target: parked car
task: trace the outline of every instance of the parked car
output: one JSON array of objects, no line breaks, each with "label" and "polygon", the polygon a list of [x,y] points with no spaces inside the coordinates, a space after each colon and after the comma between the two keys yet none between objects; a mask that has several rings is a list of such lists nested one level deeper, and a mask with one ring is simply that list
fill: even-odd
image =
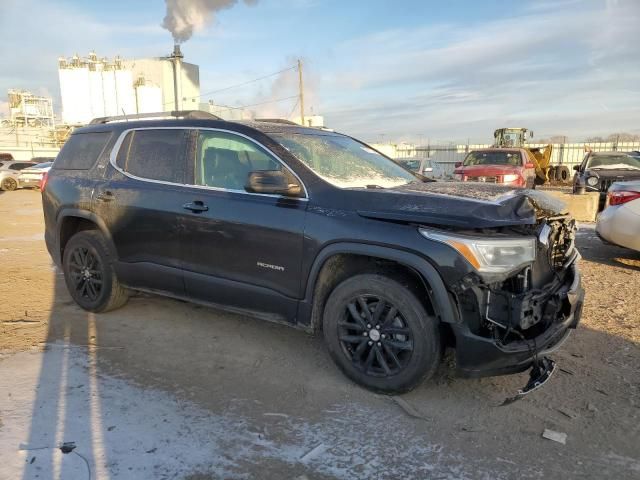
[{"label": "parked car", "polygon": [[431,160],[427,158],[400,158],[394,160],[395,162],[409,170],[425,176],[431,176],[433,171]]},{"label": "parked car", "polygon": [[597,216],[596,233],[607,242],[635,250],[640,252],[640,181],[631,181],[627,182],[614,182],[608,190],[606,204],[604,210]]},{"label": "parked car", "polygon": [[30,167],[21,170],[17,178],[19,188],[39,188],[45,173],[49,171],[54,161],[49,161],[42,163],[36,164]]},{"label": "parked car", "polygon": [[588,192],[600,192],[600,209],[604,207],[608,189],[615,182],[633,180],[640,180],[640,158],[621,152],[588,152],[585,156],[581,164],[573,167],[575,171],[573,185],[573,192],[576,193],[584,188]]},{"label": "parked car", "polygon": [[12,160],[14,161],[0,161],[0,189],[6,191],[12,191],[18,188],[18,177],[22,170],[36,165],[32,162],[18,161]]},{"label": "parked car", "polygon": [[529,162],[525,150],[518,148],[488,148],[469,152],[462,163],[455,163],[454,178],[459,181],[466,181],[503,184],[518,187],[535,188],[535,165]]},{"label": "parked car", "polygon": [[553,365],[543,355],[561,344],[580,320],[584,296],[574,247],[575,223],[558,202],[538,192],[493,185],[470,189],[456,183],[436,182],[414,175],[360,141],[338,133],[273,122],[237,122],[193,118],[187,113],[183,119],[162,120],[106,119],[73,132],[51,168],[43,194],[46,245],[56,264],[61,266],[72,299],[88,312],[105,312],[125,305],[130,288],[221,307],[323,334],[331,357],[348,377],[370,389],[389,392],[407,391],[436,371],[444,346],[455,347],[459,372],[472,376],[506,374],[530,369],[537,382],[548,377]]}]

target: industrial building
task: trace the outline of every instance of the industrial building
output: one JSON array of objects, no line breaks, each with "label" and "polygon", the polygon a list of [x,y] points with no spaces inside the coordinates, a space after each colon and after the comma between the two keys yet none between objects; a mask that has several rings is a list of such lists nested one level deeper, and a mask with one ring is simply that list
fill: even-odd
[{"label": "industrial building", "polygon": [[17,127],[46,127],[51,128],[55,126],[54,115],[52,103],[52,99],[49,97],[35,95],[28,90],[10,89],[8,91],[9,115],[9,125]]},{"label": "industrial building", "polygon": [[101,58],[94,52],[83,58],[75,55],[69,59],[62,57],[58,60],[63,123],[74,125],[86,124],[92,119],[97,117],[198,108],[200,99],[199,66],[185,62],[177,45],[173,53],[166,57],[130,60],[124,60],[117,56],[112,60]]}]

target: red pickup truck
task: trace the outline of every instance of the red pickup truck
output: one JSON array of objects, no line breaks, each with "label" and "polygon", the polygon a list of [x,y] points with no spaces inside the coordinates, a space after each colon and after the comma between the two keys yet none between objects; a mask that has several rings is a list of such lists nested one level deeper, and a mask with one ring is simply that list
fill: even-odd
[{"label": "red pickup truck", "polygon": [[459,162],[455,164],[454,179],[461,181],[470,181],[502,184],[526,188],[535,188],[535,165],[528,161],[526,150],[518,148],[489,148],[471,151],[465,158],[463,162]]}]

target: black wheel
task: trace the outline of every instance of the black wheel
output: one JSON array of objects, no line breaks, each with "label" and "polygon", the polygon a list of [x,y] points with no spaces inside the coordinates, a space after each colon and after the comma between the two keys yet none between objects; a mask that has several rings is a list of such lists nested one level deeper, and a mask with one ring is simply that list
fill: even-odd
[{"label": "black wheel", "polygon": [[108,248],[101,233],[94,231],[83,231],[76,234],[70,239],[65,247],[63,257],[63,267],[66,284],[70,294],[77,304],[84,309],[93,312],[105,312],[122,306],[128,299],[127,291],[120,285],[114,272]]},{"label": "black wheel", "polygon": [[323,318],[323,329],[325,340],[332,358],[347,376],[361,385],[372,390],[391,393],[408,391],[433,374],[440,360],[440,338],[437,320],[427,313],[423,305],[409,289],[396,281],[380,275],[362,274],[350,278],[336,287],[329,297],[325,306]]},{"label": "black wheel", "polygon": [[570,172],[568,168],[568,167],[561,165],[563,166],[558,166],[556,170],[556,179],[561,181],[564,183],[568,182],[570,176]]},{"label": "black wheel", "polygon": [[8,177],[3,180],[0,186],[2,190],[9,191],[13,191],[17,189],[18,188],[18,184],[16,180],[14,178]]}]

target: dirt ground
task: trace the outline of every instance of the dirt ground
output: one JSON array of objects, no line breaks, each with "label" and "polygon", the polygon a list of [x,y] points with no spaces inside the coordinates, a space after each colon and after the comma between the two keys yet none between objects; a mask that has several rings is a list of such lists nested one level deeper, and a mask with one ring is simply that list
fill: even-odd
[{"label": "dirt ground", "polygon": [[[526,383],[527,374],[483,379],[460,379],[446,362],[433,379],[400,398],[375,395],[352,384],[334,367],[320,339],[290,328],[160,297],[137,295],[122,309],[102,315],[88,315],[72,303],[60,274],[53,266],[45,248],[39,192],[22,190],[0,194],[0,478],[88,478],[88,469],[94,478],[181,478],[191,480],[226,478],[396,478],[471,479],[640,478],[640,254],[601,243],[590,224],[581,225],[578,240],[587,295],[582,324],[554,356],[560,368],[544,388],[509,406],[499,405]],[[566,445],[541,437],[545,428],[567,434]],[[62,454],[55,447],[63,441],[77,442],[76,456]]]}]

